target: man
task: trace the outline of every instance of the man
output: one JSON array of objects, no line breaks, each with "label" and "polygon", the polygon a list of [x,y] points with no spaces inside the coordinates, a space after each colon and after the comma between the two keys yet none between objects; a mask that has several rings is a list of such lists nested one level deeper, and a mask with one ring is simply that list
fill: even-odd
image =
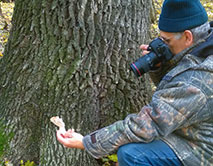
[{"label": "man", "polygon": [[[187,166],[210,166],[213,162],[213,80],[213,29],[207,21],[208,19],[206,12],[199,0],[165,0],[163,6],[159,21],[160,36],[169,47],[174,55],[172,59],[166,64],[161,65],[156,71],[151,71],[150,74],[154,78],[154,82],[157,84],[157,90],[153,95],[152,100],[149,105],[143,107],[138,114],[132,114],[128,116],[123,120],[96,131],[84,137],[80,134],[70,130],[64,135],[58,130],[57,135],[57,140],[67,147],[73,148],[86,149],[93,157],[98,158],[117,151],[119,163],[119,166],[178,166],[182,165]],[[145,44],[140,47],[144,50],[143,54],[147,53]]]}]

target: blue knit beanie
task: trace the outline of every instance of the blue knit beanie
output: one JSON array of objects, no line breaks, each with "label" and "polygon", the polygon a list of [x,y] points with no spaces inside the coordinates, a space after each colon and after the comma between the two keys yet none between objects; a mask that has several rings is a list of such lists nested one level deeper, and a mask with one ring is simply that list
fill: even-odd
[{"label": "blue knit beanie", "polygon": [[159,19],[159,23],[158,25],[160,30],[167,32],[183,32],[184,30],[188,30],[203,24],[207,22],[208,18],[207,14],[203,6],[201,5],[200,0],[165,0],[163,4],[162,11]]}]

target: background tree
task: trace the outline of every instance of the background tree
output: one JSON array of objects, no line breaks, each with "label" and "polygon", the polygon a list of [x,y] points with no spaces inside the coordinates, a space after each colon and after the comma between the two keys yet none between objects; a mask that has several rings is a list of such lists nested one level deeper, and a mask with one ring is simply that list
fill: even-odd
[{"label": "background tree", "polygon": [[74,165],[83,166],[90,165],[94,166],[99,164],[85,152],[77,150],[64,148],[56,141],[55,134],[55,127],[51,124],[49,120],[51,116],[59,115],[63,118],[68,128],[74,128],[83,135],[109,124],[119,119],[123,119],[126,115],[132,112],[138,112],[143,105],[149,100],[151,91],[148,77],[145,75],[139,79],[135,78],[129,68],[129,64],[141,56],[139,46],[142,43],[148,43],[149,36],[151,0],[110,0],[106,1],[102,0],[36,0],[32,1],[24,0],[16,0],[12,24],[13,24],[8,43],[5,50],[4,56],[1,60],[0,65],[0,117],[7,126],[6,132],[15,134],[10,144],[10,152],[7,157],[14,163],[18,163],[21,159],[34,161],[38,164],[47,166]]}]

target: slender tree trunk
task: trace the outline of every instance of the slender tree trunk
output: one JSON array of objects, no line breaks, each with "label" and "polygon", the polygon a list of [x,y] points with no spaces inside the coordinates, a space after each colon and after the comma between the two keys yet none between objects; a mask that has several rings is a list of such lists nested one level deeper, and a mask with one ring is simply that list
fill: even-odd
[{"label": "slender tree trunk", "polygon": [[142,106],[146,104],[150,97],[151,92],[147,75],[143,76],[139,79],[133,76],[133,73],[129,69],[129,64],[137,59],[140,55],[139,45],[143,43],[148,43],[150,22],[149,18],[150,10],[151,0],[42,0],[16,0],[13,19],[13,25],[8,43],[6,49],[5,54],[0,63],[0,117],[6,123],[8,127],[6,132],[13,132],[14,136],[10,144],[10,153],[7,157],[14,163],[18,163],[21,159],[34,161],[38,164],[44,166],[93,166],[98,165],[97,161],[92,158],[85,152],[73,149],[67,149],[61,146],[56,140],[55,134],[56,128],[49,120],[52,116],[59,115],[64,119],[67,128],[74,128],[84,135],[99,128],[109,124],[119,119],[123,119],[126,115],[132,112],[138,112]]}]

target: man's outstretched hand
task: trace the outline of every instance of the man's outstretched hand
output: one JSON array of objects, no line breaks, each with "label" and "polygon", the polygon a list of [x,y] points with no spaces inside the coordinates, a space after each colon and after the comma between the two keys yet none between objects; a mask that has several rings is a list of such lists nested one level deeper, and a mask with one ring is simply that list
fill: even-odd
[{"label": "man's outstretched hand", "polygon": [[61,132],[63,131],[58,130],[56,134],[57,138],[58,141],[66,147],[69,148],[73,148],[84,149],[83,141],[81,140],[83,140],[83,136],[79,133],[77,133],[73,130],[75,129],[68,129],[70,130],[66,131],[66,133]]}]

